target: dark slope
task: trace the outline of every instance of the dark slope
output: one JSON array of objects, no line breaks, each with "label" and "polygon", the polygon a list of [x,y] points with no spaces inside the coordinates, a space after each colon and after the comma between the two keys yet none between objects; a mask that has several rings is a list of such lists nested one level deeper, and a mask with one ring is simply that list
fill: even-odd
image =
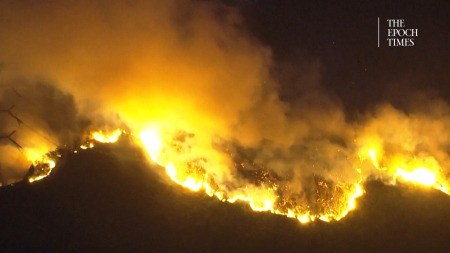
[{"label": "dark slope", "polygon": [[23,251],[44,252],[239,252],[415,252],[447,252],[450,248],[448,237],[450,233],[450,197],[436,191],[411,187],[393,187],[374,182],[366,184],[367,194],[358,201],[359,208],[343,220],[329,224],[321,222],[301,224],[295,220],[276,215],[252,212],[246,205],[224,203],[200,193],[192,193],[180,187],[162,183],[151,169],[158,169],[149,164],[140,150],[125,143],[113,145],[99,145],[93,149],[68,154],[64,162],[46,179],[30,184],[23,183],[0,188],[0,252],[19,252]]}]

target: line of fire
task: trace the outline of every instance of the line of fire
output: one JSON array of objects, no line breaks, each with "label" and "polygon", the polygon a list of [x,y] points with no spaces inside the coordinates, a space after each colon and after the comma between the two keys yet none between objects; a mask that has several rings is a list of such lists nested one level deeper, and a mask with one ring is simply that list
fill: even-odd
[{"label": "line of fire", "polygon": [[[60,147],[41,155],[38,159],[30,160],[31,165],[23,180],[30,183],[46,178],[50,174],[60,158],[67,152],[77,153],[81,149],[95,148],[96,143],[114,144],[124,136],[139,144],[148,154],[149,159],[165,170],[167,176],[175,183],[195,192],[202,191],[206,194],[221,201],[232,203],[236,202],[247,203],[254,211],[267,212],[297,219],[301,224],[317,220],[328,222],[340,220],[352,210],[357,208],[356,199],[364,194],[362,173],[363,164],[372,166],[382,173],[383,177],[389,177],[394,185],[398,182],[407,182],[420,186],[434,188],[448,194],[447,184],[440,168],[430,167],[426,162],[416,159],[408,164],[391,165],[382,156],[383,152],[376,145],[364,147],[358,155],[361,163],[361,167],[353,169],[359,176],[359,180],[353,183],[337,183],[327,179],[321,175],[313,175],[311,180],[315,186],[313,191],[305,191],[299,192],[291,188],[284,178],[280,176],[273,170],[255,162],[252,158],[244,155],[234,158],[225,145],[216,149],[229,155],[239,176],[242,186],[232,188],[219,181],[209,167],[207,159],[201,157],[187,158],[183,153],[190,149],[189,140],[195,138],[195,134],[180,130],[171,132],[157,127],[151,127],[134,134],[121,129],[110,131],[91,131],[83,141],[75,148]],[[24,152],[23,147],[12,138],[16,131],[0,136],[0,140],[8,141],[16,147],[19,152]],[[26,124],[11,111],[12,107],[2,112],[9,114],[20,125]]]}]

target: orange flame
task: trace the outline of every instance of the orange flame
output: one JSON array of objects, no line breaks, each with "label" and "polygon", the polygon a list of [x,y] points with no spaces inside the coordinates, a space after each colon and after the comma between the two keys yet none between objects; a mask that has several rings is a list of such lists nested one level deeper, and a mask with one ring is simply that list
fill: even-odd
[{"label": "orange flame", "polygon": [[[425,162],[421,162],[417,164],[415,156],[414,159],[415,163],[412,163],[417,166],[408,166],[407,164],[401,164],[401,165],[393,163],[391,167],[395,167],[395,173],[390,172],[393,174],[394,183],[398,177],[402,178],[405,181],[410,182],[414,184],[428,187],[432,187],[445,193],[449,195],[449,193],[446,181],[443,177],[440,172],[440,168],[435,168],[431,170],[429,169],[437,166],[434,164],[428,164]],[[371,159],[375,167],[380,170],[379,165],[377,161],[382,159],[376,157],[376,153],[374,149],[368,151],[368,155]],[[382,170],[390,171],[394,171],[392,169],[384,168]],[[401,169],[401,167],[405,169]],[[409,168],[413,167],[413,169]]]},{"label": "orange flame", "polygon": [[285,215],[285,216],[298,219],[301,223],[305,223],[316,220],[315,218],[328,222],[332,220],[338,220],[347,215],[349,211],[353,210],[356,206],[355,199],[361,196],[363,192],[360,182],[355,185],[354,191],[350,191],[346,197],[348,201],[343,208],[343,211],[339,214],[326,214],[317,216],[312,215],[308,212],[304,212],[288,209],[284,211],[277,209],[275,203],[277,199],[272,189],[263,190],[260,192],[249,191],[245,194],[237,193],[226,194],[219,189],[215,190],[208,182],[208,174],[206,173],[202,179],[195,178],[189,175],[185,177],[179,171],[175,162],[170,160],[164,152],[164,145],[162,140],[156,129],[147,129],[140,132],[138,136],[146,149],[152,161],[164,167],[171,180],[193,191],[198,191],[202,189],[210,196],[215,196],[220,200],[232,203],[239,201],[247,202],[253,211],[268,211],[275,214]]},{"label": "orange flame", "polygon": [[122,133],[122,130],[120,129],[116,129],[115,131],[108,133],[103,133],[103,131],[100,131],[92,133],[91,138],[94,139],[99,142],[106,143],[113,143],[117,142],[119,138]]},{"label": "orange flame", "polygon": [[[360,184],[361,180],[354,186],[354,190],[347,191],[344,198],[349,200],[340,208],[340,213],[316,214],[312,215],[309,211],[293,209],[289,208],[283,211],[277,208],[276,203],[278,197],[275,194],[276,187],[266,189],[262,188],[250,190],[246,188],[245,193],[240,192],[227,193],[211,185],[209,179],[209,175],[205,173],[199,176],[187,175],[179,169],[187,165],[171,160],[164,151],[165,147],[161,137],[156,129],[148,129],[140,132],[138,136],[146,149],[151,159],[158,164],[165,167],[166,173],[172,181],[195,192],[202,190],[211,197],[216,196],[219,200],[233,203],[237,201],[247,202],[253,211],[267,211],[275,214],[284,215],[290,218],[294,218],[303,223],[314,221],[316,218],[326,222],[333,220],[339,220],[345,216],[356,207],[355,200],[364,193]],[[122,133],[122,130],[118,129],[112,132],[107,132],[99,131],[91,133],[91,139],[85,144],[80,146],[81,149],[94,148],[93,140],[105,143],[113,143],[117,141]],[[35,163],[45,164],[49,169],[46,173],[30,178],[28,182],[33,182],[41,179],[49,175],[55,166],[55,161],[48,158],[42,158]],[[373,161],[376,161],[375,154],[373,151]],[[357,170],[360,174],[362,170]]]},{"label": "orange flame", "polygon": [[[53,168],[56,166],[56,162],[47,156],[45,155],[38,155],[33,149],[33,155],[28,154],[31,152],[27,152],[28,160],[30,161],[36,166],[41,165],[39,166],[44,166],[45,169],[40,171],[40,174],[30,176],[27,180],[31,183],[42,179],[46,177],[51,173]],[[122,129],[117,129],[113,131],[105,133],[102,131],[93,132],[90,137],[90,140],[84,144],[79,146],[82,149],[88,149],[94,147],[92,140],[95,140],[99,142],[106,143],[113,143],[117,141],[122,133]],[[74,153],[77,153],[77,150],[74,150]],[[43,153],[45,152],[40,152]]]},{"label": "orange flame", "polygon": [[42,158],[33,162],[33,165],[36,166],[40,165],[45,167],[46,169],[41,172],[41,174],[37,175],[33,175],[28,178],[28,181],[31,183],[42,179],[48,176],[52,171],[56,164],[55,161],[45,156],[42,157]]}]

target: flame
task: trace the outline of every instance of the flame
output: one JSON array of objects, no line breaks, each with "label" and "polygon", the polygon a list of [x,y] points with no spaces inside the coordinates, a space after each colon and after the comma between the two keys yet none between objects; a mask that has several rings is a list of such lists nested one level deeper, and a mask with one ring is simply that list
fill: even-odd
[{"label": "flame", "polygon": [[162,142],[160,138],[157,134],[155,130],[149,129],[139,133],[139,137],[146,149],[152,160],[162,166],[165,166],[165,164],[161,163],[161,159],[158,157],[160,152],[162,148]]},{"label": "flame", "polygon": [[53,168],[56,166],[56,162],[50,158],[46,156],[43,156],[42,158],[33,162],[33,166],[35,166],[35,168],[39,169],[39,173],[34,175],[30,175],[28,179],[29,182],[32,183],[36,181],[40,180],[46,177],[51,173]]},{"label": "flame", "polygon": [[86,149],[95,147],[93,146],[95,145],[91,142],[80,146],[81,149]]},{"label": "flame", "polygon": [[[52,159],[47,155],[40,155],[34,150],[30,150],[27,154],[28,159],[38,171],[33,175],[29,175],[28,180],[31,183],[42,179],[48,176],[56,165],[56,161]],[[123,131],[120,129],[116,129],[115,131],[109,132],[98,131],[91,133],[90,138],[85,144],[80,145],[80,149],[86,149],[93,148],[94,146],[93,140],[104,143],[112,143],[117,142]],[[77,150],[74,150],[74,153],[77,153]],[[39,152],[42,154],[43,152]]]},{"label": "flame", "polygon": [[109,133],[103,133],[103,131],[100,131],[92,133],[91,138],[94,139],[99,142],[104,143],[113,143],[117,142],[119,138],[122,133],[122,131],[121,129],[117,129]]},{"label": "flame", "polygon": [[[280,203],[280,197],[276,193],[278,186],[263,186],[253,189],[249,187],[232,192],[225,191],[215,184],[214,178],[209,175],[206,170],[192,169],[196,167],[170,156],[167,151],[167,143],[163,141],[163,135],[159,132],[157,128],[150,128],[142,131],[138,134],[140,140],[152,160],[161,166],[165,167],[166,173],[171,180],[184,187],[196,192],[202,190],[208,195],[217,197],[219,200],[234,203],[238,201],[243,202],[247,202],[252,210],[262,212],[269,212],[285,216],[296,219],[303,224],[318,219],[327,222],[334,220],[339,220],[344,217],[352,210],[356,208],[355,198],[362,196],[364,192],[361,186],[361,169],[356,169],[360,176],[360,181],[349,188],[338,184],[338,188],[342,193],[334,204],[330,205],[325,208],[326,202],[320,202],[324,211],[313,214],[309,206],[305,207],[295,202],[287,207]],[[112,132],[97,131],[90,134],[90,138],[85,144],[80,146],[81,149],[94,148],[93,140],[105,143],[116,143],[123,131],[118,128]],[[29,178],[29,182],[33,182],[41,179],[49,175],[55,166],[55,161],[44,157],[34,163],[46,168],[45,173]],[[373,163],[376,164],[375,150],[370,153]],[[329,187],[324,181],[319,184],[328,189]]]},{"label": "flame", "polygon": [[[163,141],[163,135],[159,132],[157,128],[151,128],[141,131],[138,135],[140,140],[152,160],[161,166],[165,167],[166,173],[171,180],[184,187],[196,192],[202,190],[208,195],[217,197],[219,200],[234,203],[238,201],[243,202],[247,202],[252,210],[262,212],[269,212],[285,216],[296,219],[301,223],[305,223],[319,219],[326,222],[334,220],[339,220],[345,216],[352,210],[356,208],[355,198],[362,196],[364,192],[361,186],[361,180],[350,188],[339,187],[342,193],[337,202],[321,213],[312,213],[309,207],[304,207],[297,203],[289,205],[288,208],[280,204],[280,196],[276,195],[277,186],[264,186],[253,189],[246,188],[233,192],[228,192],[221,189],[215,182],[213,178],[208,174],[206,170],[193,170],[194,165],[190,165],[185,162],[171,159],[170,155],[166,153],[167,143]],[[123,131],[119,129],[109,132],[97,131],[90,134],[90,139],[84,144],[79,147],[82,149],[94,148],[93,140],[105,143],[112,143],[117,142]],[[36,161],[35,164],[46,168],[45,172],[29,178],[29,182],[33,182],[41,179],[49,175],[55,166],[55,161],[47,157],[43,157]],[[376,161],[375,152],[371,152],[373,161]],[[321,183],[324,187],[328,189],[327,183]],[[361,174],[361,169],[357,169],[358,173]]]},{"label": "flame", "polygon": [[264,211],[269,211],[274,210],[273,207],[273,202],[269,199],[259,199],[249,196],[238,195],[234,197],[226,200],[229,201],[227,202],[233,203],[237,200],[248,202],[250,206],[253,210],[261,212]]},{"label": "flame", "polygon": [[[187,162],[169,150],[170,145],[167,140],[167,136],[162,134],[159,128],[153,127],[142,131],[137,135],[152,161],[165,168],[166,175],[174,182],[194,192],[203,191],[211,197],[215,196],[222,201],[232,203],[239,201],[248,203],[252,210],[262,212],[269,212],[296,219],[303,224],[317,219],[327,222],[341,219],[356,208],[356,199],[364,194],[361,174],[363,161],[367,159],[379,172],[393,179],[394,185],[398,179],[418,185],[435,188],[449,195],[446,180],[438,163],[431,157],[422,157],[418,159],[414,156],[402,154],[396,154],[384,157],[379,154],[386,154],[379,144],[369,148],[365,147],[361,148],[362,153],[358,153],[361,161],[361,168],[356,169],[360,176],[360,180],[353,185],[335,185],[342,194],[336,197],[336,201],[328,204],[324,198],[317,200],[322,211],[313,211],[310,206],[303,206],[295,201],[287,202],[277,192],[279,185],[266,186],[263,184],[255,188],[247,187],[230,192],[221,188],[214,180],[213,176],[209,174],[206,168]],[[47,155],[41,156],[34,154],[28,158],[35,166],[39,167],[39,173],[30,176],[27,180],[31,183],[44,178],[49,175],[57,163]],[[117,129],[111,132],[96,131],[90,134],[90,139],[84,144],[79,147],[82,149],[94,148],[93,140],[104,143],[116,143],[124,131]],[[325,181],[320,181],[319,185],[325,189],[331,188]],[[330,193],[326,191],[325,195]]]},{"label": "flame", "polygon": [[448,189],[445,182],[439,182],[438,177],[440,177],[428,169],[426,168],[420,167],[416,169],[411,172],[408,172],[397,167],[396,169],[397,171],[394,177],[400,176],[401,177],[405,180],[413,183],[423,185],[428,187],[432,187],[441,191],[447,194],[449,194]]},{"label": "flame", "polygon": [[[415,157],[405,164],[406,163],[399,164],[399,161],[404,161],[404,159],[392,159],[390,167],[395,167],[395,174],[393,169],[386,168],[380,169],[377,160],[376,153],[374,149],[369,149],[367,156],[372,160],[373,164],[377,169],[386,171],[387,175],[391,174],[393,178],[394,183],[396,183],[398,177],[402,178],[403,180],[414,184],[428,187],[432,187],[445,193],[449,195],[448,187],[447,186],[446,181],[440,172],[441,170],[436,164],[429,162],[427,163],[428,160],[424,159],[424,161],[417,161],[417,158]],[[382,160],[379,157],[378,160]]]},{"label": "flame", "polygon": [[401,169],[397,167],[397,171],[395,175],[396,176],[400,176],[405,180],[420,184],[427,186],[431,186],[435,184],[437,180],[435,175],[427,169],[425,168],[418,168],[412,172],[408,172]]},{"label": "flame", "polygon": [[[80,145],[80,148],[85,150],[88,149],[92,148],[95,146],[93,142],[94,140],[98,142],[105,143],[113,143],[117,142],[119,138],[124,131],[123,132],[121,129],[117,129],[111,132],[104,132],[101,130],[93,132],[90,134],[89,138],[84,144]],[[77,150],[74,150],[74,153],[77,153]]]},{"label": "flame", "polygon": [[369,149],[368,154],[369,157],[376,169],[381,171],[385,171],[388,169],[384,167],[380,167],[379,160],[378,158],[377,160],[377,153],[376,149]]},{"label": "flame", "polygon": [[349,198],[349,206],[348,210],[350,211],[354,209],[355,209],[356,205],[355,203],[355,199],[361,196],[362,196],[363,192],[361,187],[359,182],[356,186],[356,190],[353,195]]},{"label": "flame", "polygon": [[376,168],[379,168],[378,161],[377,163],[376,156],[376,151],[374,150],[369,150],[368,154],[371,159],[373,163]]},{"label": "flame", "polygon": [[[328,213],[318,215],[312,213],[308,210],[303,208],[297,204],[288,209],[280,208],[278,201],[279,196],[275,195],[276,187],[256,189],[251,190],[246,187],[245,192],[227,193],[214,184],[214,179],[205,171],[197,171],[194,173],[186,173],[187,169],[184,163],[170,160],[169,155],[165,153],[165,144],[162,137],[157,128],[150,128],[142,131],[138,134],[141,141],[152,161],[164,167],[169,178],[176,183],[193,191],[198,191],[203,190],[209,196],[215,196],[220,200],[234,203],[238,201],[247,202],[252,210],[261,212],[266,211],[296,219],[302,223],[313,221],[317,218],[323,221],[328,222],[341,219],[356,207],[355,199],[363,195],[363,191],[361,185],[361,179],[351,190],[345,190],[342,199],[347,199],[347,201],[340,204]],[[362,171],[357,170],[359,174]]]}]

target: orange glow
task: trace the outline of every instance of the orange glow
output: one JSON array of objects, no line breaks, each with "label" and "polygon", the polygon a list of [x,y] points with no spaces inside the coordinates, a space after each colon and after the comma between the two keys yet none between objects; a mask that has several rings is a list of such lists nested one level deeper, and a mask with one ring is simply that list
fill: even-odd
[{"label": "orange glow", "polygon": [[427,186],[431,186],[435,184],[437,180],[436,181],[436,176],[431,172],[425,168],[418,168],[412,172],[408,172],[401,169],[397,167],[397,171],[395,175],[396,176],[400,176],[405,180],[420,184]]},{"label": "orange glow", "polygon": [[[352,187],[352,189],[346,191],[342,198],[348,200],[337,207],[339,211],[335,210],[331,213],[326,213],[318,215],[312,215],[310,212],[299,207],[289,208],[284,211],[277,206],[278,197],[274,192],[277,187],[264,189],[264,187],[253,190],[250,186],[245,188],[245,193],[228,193],[217,187],[213,187],[210,180],[213,180],[206,170],[194,173],[186,173],[186,164],[175,162],[176,157],[170,157],[164,152],[165,148],[165,141],[156,128],[142,130],[138,135],[152,161],[164,167],[169,178],[176,183],[193,191],[199,191],[203,189],[206,194],[210,196],[215,196],[220,200],[232,203],[239,201],[248,203],[252,210],[261,212],[265,211],[297,219],[300,223],[305,223],[319,219],[323,221],[328,222],[341,219],[356,207],[355,200],[363,194],[362,188],[359,182]],[[357,170],[359,174],[361,170]]]},{"label": "orange glow", "polygon": [[368,154],[370,157],[373,163],[376,168],[379,168],[376,158],[376,155],[375,150],[369,150]]},{"label": "orange glow", "polygon": [[155,130],[146,130],[141,132],[140,132],[138,136],[139,136],[146,149],[152,160],[162,166],[165,164],[161,163],[161,159],[158,157],[160,152],[162,148],[162,144],[161,140]]},{"label": "orange glow", "polygon": [[411,158],[409,157],[398,156],[386,161],[389,166],[386,168],[380,169],[378,161],[384,160],[382,157],[377,157],[374,149],[370,149],[367,154],[376,168],[383,171],[388,177],[392,177],[395,184],[398,178],[411,183],[428,187],[432,187],[449,195],[447,184],[445,179],[441,173],[441,169],[434,159],[427,157],[418,160],[416,157]]},{"label": "orange glow", "polygon": [[91,138],[94,139],[99,142],[106,143],[113,143],[117,142],[119,138],[122,133],[122,130],[120,129],[116,129],[116,130],[109,133],[105,133],[102,131],[100,131],[92,133]]},{"label": "orange glow", "polygon": [[[40,180],[48,176],[52,171],[56,164],[55,160],[51,159],[46,155],[38,155],[46,152],[43,151],[29,150],[27,152],[28,160],[36,167],[40,167],[38,174],[32,175],[27,179],[31,183]],[[122,133],[122,129],[117,129],[113,131],[104,133],[103,131],[94,132],[90,135],[90,139],[84,144],[79,146],[82,149],[88,149],[94,147],[93,140],[104,143],[113,143],[117,141]],[[77,153],[77,150],[74,150],[74,153]]]},{"label": "orange glow", "polygon": [[39,160],[34,161],[33,164],[35,167],[40,166],[42,169],[39,171],[40,173],[36,175],[31,175],[28,179],[29,182],[32,183],[36,181],[40,180],[46,177],[50,174],[52,170],[56,165],[55,161],[49,158],[44,156]]},{"label": "orange glow", "polygon": [[403,180],[411,182],[415,184],[423,185],[428,187],[432,187],[441,191],[447,194],[449,194],[448,189],[445,182],[441,182],[437,179],[438,175],[435,174],[431,171],[426,168],[420,167],[410,172],[408,172],[397,167],[397,171],[394,177],[401,177]]}]

